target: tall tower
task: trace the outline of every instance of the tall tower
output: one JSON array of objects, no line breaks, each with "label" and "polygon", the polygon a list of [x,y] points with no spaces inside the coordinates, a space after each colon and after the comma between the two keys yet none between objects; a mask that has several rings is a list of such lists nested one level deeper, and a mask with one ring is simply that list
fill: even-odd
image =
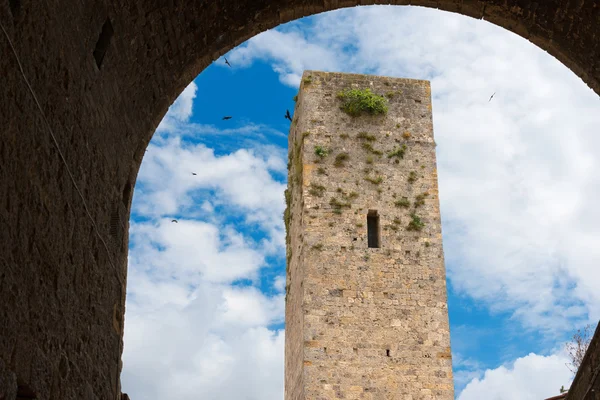
[{"label": "tall tower", "polygon": [[430,86],[428,81],[350,74],[304,71],[289,137],[289,172],[285,214],[287,254],[285,374],[285,400],[358,399],[387,400],[453,399],[453,388],[448,315],[432,117]]}]

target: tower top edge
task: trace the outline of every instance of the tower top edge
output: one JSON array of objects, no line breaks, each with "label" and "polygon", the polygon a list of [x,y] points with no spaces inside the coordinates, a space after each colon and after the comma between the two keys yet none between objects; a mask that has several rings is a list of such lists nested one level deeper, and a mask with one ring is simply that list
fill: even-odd
[{"label": "tower top edge", "polygon": [[363,74],[339,72],[331,72],[311,70],[303,70],[302,79],[303,79],[309,76],[327,78],[338,78],[350,81],[359,79],[363,80],[366,78],[384,82],[386,81],[391,82],[402,82],[417,85],[421,85],[430,86],[431,82],[428,80],[417,79],[398,77],[387,76],[367,74]]}]

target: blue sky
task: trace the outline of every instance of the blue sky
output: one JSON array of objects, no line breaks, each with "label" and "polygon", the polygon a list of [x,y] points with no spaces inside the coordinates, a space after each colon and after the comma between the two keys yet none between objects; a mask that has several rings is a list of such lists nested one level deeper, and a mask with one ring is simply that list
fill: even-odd
[{"label": "blue sky", "polygon": [[600,193],[600,180],[593,174],[599,166],[597,127],[600,122],[599,97],[557,60],[518,36],[483,21],[425,8],[376,6],[347,9],[302,19],[256,36],[227,54],[232,69],[220,58],[197,77],[171,107],[158,128],[143,161],[134,194],[131,219],[123,388],[134,400],[185,397],[219,399],[283,399],[283,372],[285,255],[282,217],[286,179],[288,121],[283,118],[286,108],[292,111],[301,73],[307,69],[362,73],[431,80],[445,255],[448,277],[449,313],[457,399],[537,399],[554,395],[571,380],[563,345],[575,329],[600,318],[600,275],[595,267],[600,259],[597,198]]}]

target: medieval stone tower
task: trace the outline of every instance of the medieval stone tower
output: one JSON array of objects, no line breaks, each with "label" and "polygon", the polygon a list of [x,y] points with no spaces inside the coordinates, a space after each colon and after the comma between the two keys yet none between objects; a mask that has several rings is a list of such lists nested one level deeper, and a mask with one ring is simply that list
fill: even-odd
[{"label": "medieval stone tower", "polygon": [[286,193],[287,265],[286,305],[285,400],[358,399],[387,400],[453,399],[453,388],[448,315],[432,117],[430,86],[427,81],[349,74],[306,71],[303,76],[289,137],[289,188]]}]

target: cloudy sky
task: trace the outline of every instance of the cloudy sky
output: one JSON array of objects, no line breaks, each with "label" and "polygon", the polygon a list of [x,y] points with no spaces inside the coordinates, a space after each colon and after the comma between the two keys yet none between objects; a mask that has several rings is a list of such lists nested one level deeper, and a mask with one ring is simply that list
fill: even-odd
[{"label": "cloudy sky", "polygon": [[302,72],[307,69],[373,74],[431,80],[445,255],[448,278],[450,326],[457,399],[536,400],[557,394],[572,381],[563,344],[575,329],[600,319],[600,269],[600,209],[596,206],[600,195],[600,135],[600,99],[578,77],[548,54],[518,36],[486,22],[435,10],[413,7],[375,6],[345,9],[295,21],[256,36],[227,54],[231,69],[220,58],[193,81],[170,108],[154,136],[143,161],[135,189],[131,219],[123,387],[133,400],[176,398],[223,400],[283,400],[285,246],[283,220],[288,122],[283,117],[286,107],[292,111]]}]

